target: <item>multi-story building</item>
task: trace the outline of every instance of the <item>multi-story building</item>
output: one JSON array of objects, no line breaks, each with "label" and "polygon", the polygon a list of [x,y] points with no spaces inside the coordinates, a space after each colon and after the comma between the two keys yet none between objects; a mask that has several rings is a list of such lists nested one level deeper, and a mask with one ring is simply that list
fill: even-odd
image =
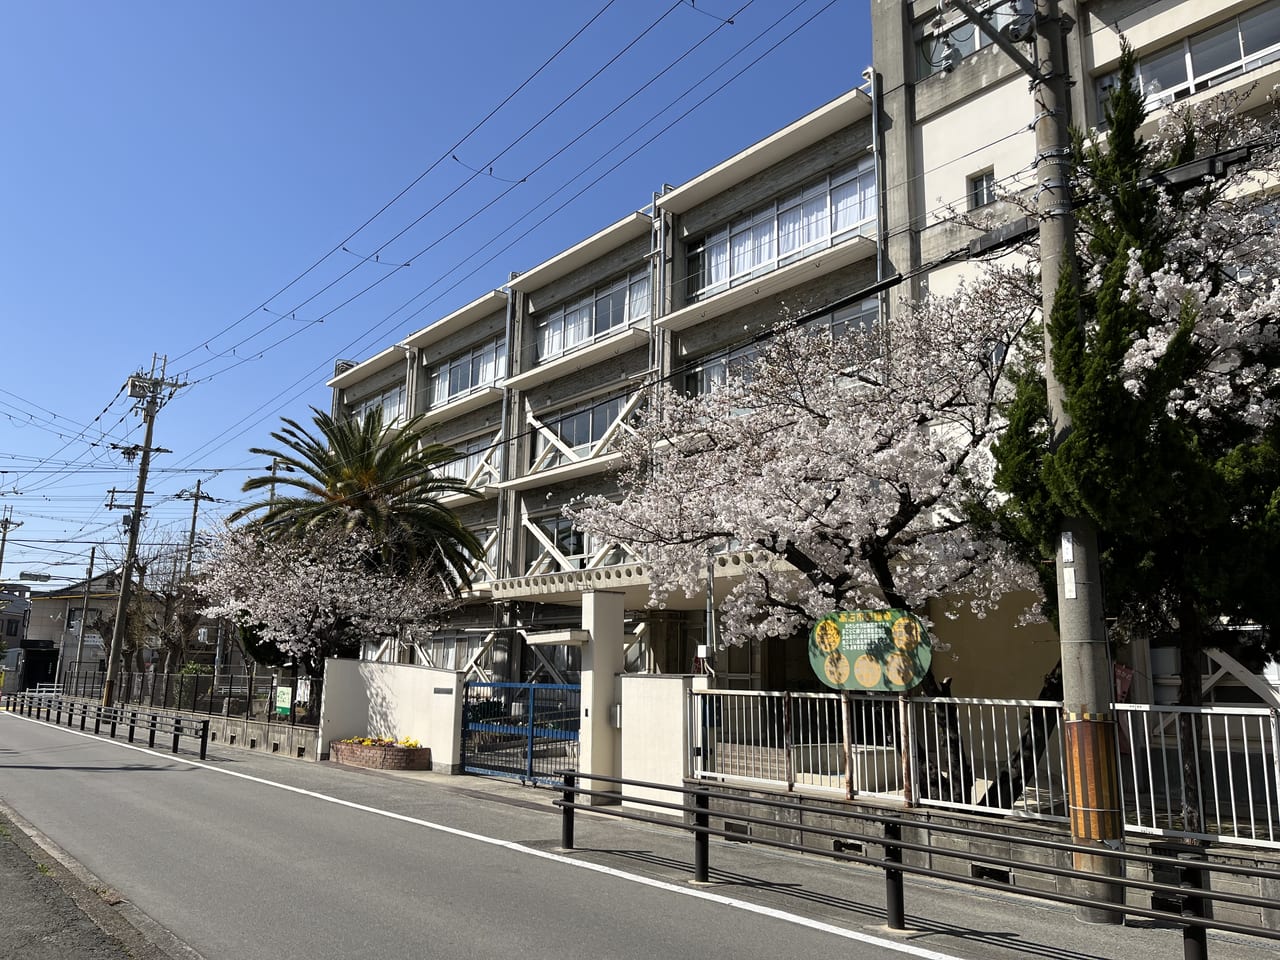
[{"label": "multi-story building", "polygon": [[[864,84],[679,186],[658,190],[648,205],[510,280],[505,290],[490,293],[360,364],[344,365],[332,380],[335,415],[357,415],[376,403],[393,418],[428,413],[436,427],[431,438],[454,444],[463,455],[456,468],[480,493],[456,506],[486,545],[480,580],[450,628],[418,640],[413,657],[453,669],[481,668],[499,676],[573,677],[582,655],[574,640],[585,596],[602,589],[623,596],[626,670],[687,672],[706,638],[706,596],[672,597],[664,610],[650,610],[644,569],[617,544],[598,542],[574,528],[562,508],[576,496],[613,491],[618,439],[656,382],[709,391],[759,334],[785,314],[832,327],[871,323],[901,297],[946,288],[972,267],[965,252],[976,231],[953,216],[993,206],[997,187],[1032,186],[1036,175],[1033,100],[1020,68],[954,10],[940,15],[934,1],[873,0],[875,67]],[[1138,53],[1140,77],[1152,106],[1258,80],[1265,91],[1280,63],[1280,2],[1062,0],[1061,9],[1075,21],[1068,40],[1073,123],[1095,125],[1126,34]],[[942,626],[971,653],[955,667],[959,693],[1032,695],[1036,679],[1057,660],[1057,644],[1047,629],[1017,644],[1021,685],[992,687],[992,677],[1009,678],[1008,621]],[[721,654],[720,681],[754,687],[813,682],[802,644],[732,648]],[[974,3],[999,27],[1024,22],[1026,3]],[[733,579],[733,561],[715,578],[719,596]]]}]

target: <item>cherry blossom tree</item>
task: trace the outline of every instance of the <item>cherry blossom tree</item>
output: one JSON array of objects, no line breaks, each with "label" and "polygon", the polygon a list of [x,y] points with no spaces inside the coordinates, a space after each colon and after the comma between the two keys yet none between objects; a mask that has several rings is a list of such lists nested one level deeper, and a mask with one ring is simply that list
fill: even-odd
[{"label": "cherry blossom tree", "polygon": [[429,622],[441,616],[454,602],[435,570],[425,566],[395,573],[379,563],[380,550],[367,531],[335,528],[312,529],[306,538],[276,538],[252,524],[223,529],[214,540],[208,562],[200,572],[199,587],[205,601],[204,616],[230,619],[285,655],[302,661],[312,675],[321,672],[325,657],[355,655],[362,641],[396,636],[403,624]]},{"label": "cherry blossom tree", "polygon": [[1035,314],[1022,270],[993,268],[952,295],[912,305],[872,326],[836,335],[809,325],[782,324],[760,347],[758,355],[710,393],[692,396],[662,387],[625,444],[626,465],[620,476],[621,500],[594,496],[569,508],[578,525],[603,539],[622,543],[647,563],[655,605],[672,592],[701,593],[710,553],[733,550],[745,556],[747,572],[734,583],[720,610],[727,642],[793,637],[831,611],[860,607],[896,607],[922,612],[930,601],[963,597],[977,614],[985,613],[1005,592],[1031,585],[1035,578],[992,536],[977,536],[966,520],[968,501],[992,497],[992,443],[1005,423],[999,409],[1005,369],[1021,348],[1021,336]]}]

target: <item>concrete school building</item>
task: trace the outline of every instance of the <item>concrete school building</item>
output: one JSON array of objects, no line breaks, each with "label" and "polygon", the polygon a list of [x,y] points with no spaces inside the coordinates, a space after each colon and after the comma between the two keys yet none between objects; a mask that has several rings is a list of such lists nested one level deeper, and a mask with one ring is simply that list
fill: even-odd
[{"label": "concrete school building", "polygon": [[[1034,107],[1025,74],[958,12],[921,0],[872,0],[874,66],[859,86],[679,186],[665,186],[661,168],[652,171],[658,188],[639,208],[535,266],[511,264],[511,280],[359,363],[340,362],[331,381],[334,415],[358,416],[377,405],[390,420],[428,413],[437,439],[463,454],[451,469],[480,492],[452,503],[486,548],[475,588],[447,628],[367,650],[366,657],[419,663],[493,679],[576,680],[589,674],[689,672],[707,643],[707,596],[673,597],[664,610],[649,609],[644,567],[617,544],[597,542],[561,515],[565,504],[580,494],[612,492],[619,437],[642,400],[641,385],[663,379],[693,392],[711,390],[785,310],[834,329],[873,323],[901,299],[947,290],[975,267],[967,251],[977,232],[955,222],[955,210],[1000,213],[995,186],[1034,188]],[[1226,3],[1221,0],[1061,0],[1058,7],[1075,23],[1067,37],[1072,124],[1096,126],[1125,35],[1138,55],[1140,80],[1154,116],[1171,103],[1253,84],[1265,94],[1280,68],[1280,0]],[[960,696],[1034,697],[1058,657],[1057,637],[1047,628],[1013,628],[1017,603],[1003,617],[938,623],[937,634],[952,647],[935,664]],[[719,650],[716,685],[764,689],[817,687],[801,644],[752,645]],[[1025,3],[974,3],[999,28],[1026,23]],[[732,555],[717,557],[712,602],[724,596],[744,561]],[[1152,670],[1143,650],[1135,655],[1132,699],[1151,698]]]}]

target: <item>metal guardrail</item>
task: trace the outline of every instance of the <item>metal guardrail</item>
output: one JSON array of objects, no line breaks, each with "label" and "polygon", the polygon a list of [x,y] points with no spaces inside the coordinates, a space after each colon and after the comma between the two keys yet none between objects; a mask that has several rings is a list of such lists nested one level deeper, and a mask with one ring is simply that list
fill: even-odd
[{"label": "metal guardrail", "polygon": [[155,748],[157,734],[171,738],[173,754],[178,752],[181,737],[198,740],[200,760],[206,760],[209,735],[209,720],[153,713],[118,706],[110,707],[85,701],[68,700],[57,694],[38,694],[27,691],[3,696],[0,703],[10,711],[34,719],[61,725],[65,714],[67,727],[73,727],[78,713],[80,731],[86,731],[91,721],[94,735],[101,735],[104,727],[114,740],[120,727],[127,729],[127,741],[133,743],[139,731],[147,734],[149,748]]},{"label": "metal guardrail", "polygon": [[[843,797],[874,796],[911,807],[923,806],[1066,823],[1067,815],[1066,777],[1060,724],[1062,704],[1056,701],[862,696],[851,694],[716,690],[690,692],[688,721],[691,777]],[[1280,712],[1266,708],[1230,707],[1193,708],[1119,704],[1117,729],[1126,829],[1134,833],[1280,848]],[[1199,726],[1201,749],[1196,757],[1186,757],[1176,727],[1188,718]],[[1196,781],[1197,817],[1186,817],[1193,799],[1183,787],[1183,769],[1191,770]]]},{"label": "metal guardrail", "polygon": [[[1111,858],[1170,871],[1179,878],[1177,883],[1104,875],[968,850],[964,856],[978,865],[1076,882],[1077,892],[1066,893],[1024,885],[1016,888],[1020,894],[1067,905],[1183,924],[1184,960],[1208,960],[1208,929],[1280,941],[1280,930],[1213,918],[1213,904],[1275,909],[1276,902],[1271,898],[1211,888],[1214,874],[1229,879],[1280,880],[1280,871],[1208,861],[1205,848],[1184,844],[1175,856],[1078,846],[1068,842],[1037,838],[1020,838],[1012,845]],[[777,818],[743,813],[741,807],[784,811],[804,822],[804,799],[791,795],[774,799],[721,792],[705,786],[678,786],[562,770],[562,797],[553,803],[562,810],[561,847],[574,849],[574,812],[582,808],[595,814],[681,829],[694,835],[693,881],[709,882],[710,837],[742,842],[743,833],[711,826],[713,815],[740,824],[778,827]],[[822,818],[845,820],[861,827],[845,830],[805,823],[803,833],[834,842],[834,849],[754,835],[749,842],[875,867],[885,871],[886,922],[889,929],[906,930],[904,874],[947,880],[982,889],[1008,891],[1008,884],[978,876],[967,878],[904,860],[903,852],[934,853],[934,846],[904,838],[904,831],[919,829],[961,837],[1011,842],[1009,836],[975,828],[921,821],[854,808],[843,810],[821,807]],[[1176,911],[1119,904],[1090,894],[1090,890],[1119,887],[1150,892],[1176,904]],[[615,789],[587,789],[578,785],[583,780],[612,785]],[[658,816],[623,806],[629,802],[666,813]],[[665,791],[677,796],[676,801],[655,800],[651,791]],[[610,805],[583,803],[579,798],[604,798]],[[625,788],[647,790],[646,795],[627,797]],[[879,857],[860,852],[868,845],[882,850]],[[734,805],[732,809],[716,809],[718,800]]]}]

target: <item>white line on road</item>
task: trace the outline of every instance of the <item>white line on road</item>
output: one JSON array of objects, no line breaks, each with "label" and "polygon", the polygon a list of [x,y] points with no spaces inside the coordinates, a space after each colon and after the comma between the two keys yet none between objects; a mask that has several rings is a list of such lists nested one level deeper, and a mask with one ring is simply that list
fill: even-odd
[{"label": "white line on road", "polygon": [[[54,725],[54,729],[107,744],[271,787],[322,801],[542,859],[610,876],[622,880],[764,916],[924,960],[964,960],[953,955],[911,944],[902,943],[840,927],[800,915],[700,889],[690,888],[535,848],[366,805],[240,772],[223,769],[203,762]],[[16,714],[0,714],[48,727],[48,723]]]}]

